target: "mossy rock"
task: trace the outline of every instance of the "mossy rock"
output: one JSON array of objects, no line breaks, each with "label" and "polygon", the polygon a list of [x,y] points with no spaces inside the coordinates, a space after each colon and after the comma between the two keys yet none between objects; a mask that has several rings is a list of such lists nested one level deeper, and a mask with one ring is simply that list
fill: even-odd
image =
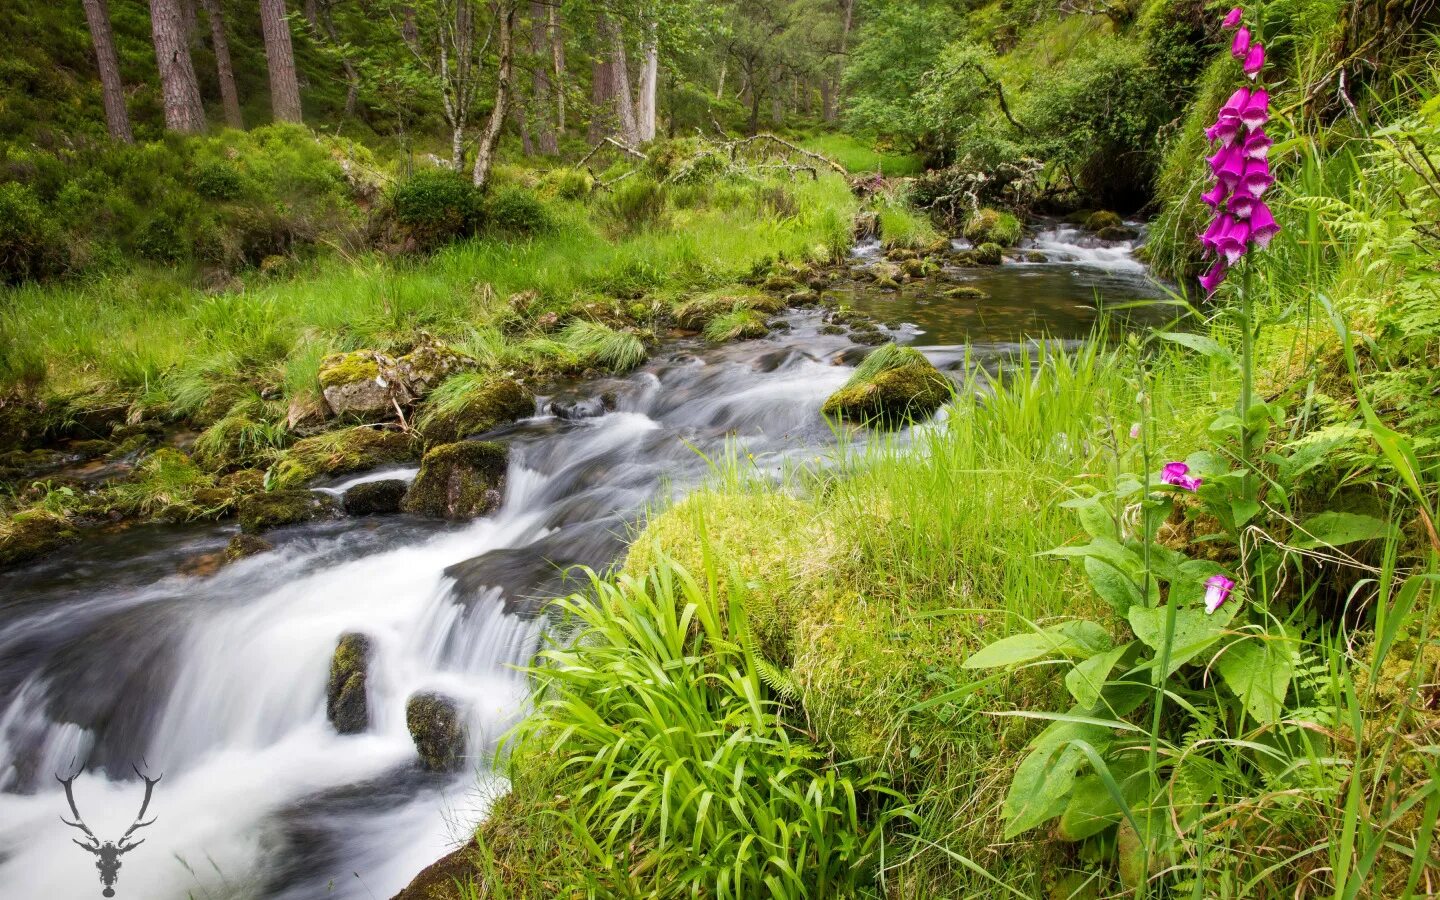
[{"label": "mossy rock", "polygon": [[814,306],[820,303],[822,296],[819,290],[811,289],[793,292],[783,299],[786,306],[799,308]]},{"label": "mossy rock", "polygon": [[859,367],[849,381],[825,401],[821,412],[837,418],[885,427],[897,427],[926,418],[951,398],[953,391],[952,383],[917,350],[892,344],[877,349]]},{"label": "mossy rock", "polygon": [[466,740],[465,731],[458,704],[451,698],[437,692],[422,692],[411,696],[406,703],[406,724],[424,768],[436,772],[455,772],[463,763]]},{"label": "mossy rock", "polygon": [[986,208],[976,211],[967,222],[963,230],[963,236],[975,246],[991,243],[1004,247],[1015,246],[1020,240],[1024,231],[1020,222],[1012,213]]},{"label": "mossy rock", "polygon": [[419,457],[422,445],[416,435],[365,426],[359,426],[303,439],[284,452],[272,469],[272,482],[276,488],[290,488],[305,484],[317,477],[345,474],[413,460]]},{"label": "mossy rock", "polygon": [[471,378],[477,382],[460,396],[441,405],[432,402],[416,421],[416,427],[426,442],[431,445],[455,442],[473,434],[478,434],[531,415],[535,412],[535,397],[529,390],[515,380],[507,378],[496,378],[479,381],[480,376],[468,376],[455,384],[471,384]]},{"label": "mossy rock", "polygon": [[869,268],[866,274],[875,282],[889,281],[898,282],[903,273],[899,265],[892,263],[877,263]]},{"label": "mossy rock", "polygon": [[406,512],[423,516],[453,520],[464,520],[487,514],[498,508],[501,503],[509,453],[504,445],[492,442],[462,441],[435,447],[425,454],[418,474],[405,497],[401,508]]},{"label": "mossy rock", "polygon": [[911,258],[903,261],[900,265],[901,272],[906,276],[910,278],[915,279],[926,277],[932,271],[931,267],[927,265],[926,261],[918,258]]},{"label": "mossy rock", "polygon": [[980,288],[968,285],[963,285],[948,289],[943,293],[947,297],[958,299],[970,299],[974,300],[985,299],[989,296],[987,292]]},{"label": "mossy rock", "polygon": [[790,275],[784,274],[772,274],[766,278],[762,285],[765,290],[773,292],[782,293],[794,290],[798,285],[796,278]]},{"label": "mossy rock", "polygon": [[255,555],[272,550],[274,545],[268,541],[253,534],[240,533],[231,538],[226,547],[224,553],[227,561],[232,562]]},{"label": "mossy rock", "polygon": [[446,855],[417,874],[392,900],[465,900],[489,895],[479,888],[480,856],[476,840],[473,836],[468,843]]},{"label": "mossy rock", "polygon": [[876,328],[855,330],[850,333],[850,339],[857,344],[869,346],[874,346],[885,343],[890,341],[892,337]]},{"label": "mossy rock", "polygon": [[477,362],[469,356],[426,337],[409,353],[396,360],[395,376],[413,397],[423,397],[452,375],[477,368]]},{"label": "mossy rock", "polygon": [[254,534],[273,528],[336,517],[339,513],[339,507],[334,498],[328,495],[302,489],[291,489],[251,495],[242,499],[238,506],[238,516],[243,532]]},{"label": "mossy rock", "polygon": [[1096,231],[1095,235],[1100,241],[1115,242],[1131,240],[1138,236],[1138,231],[1127,226],[1107,226]]},{"label": "mossy rock", "polygon": [[33,560],[78,540],[79,536],[68,519],[63,516],[41,509],[33,509],[16,513],[5,522],[0,522],[0,568],[6,567]]},{"label": "mossy rock", "polygon": [[381,375],[394,370],[395,360],[375,351],[361,350],[328,356],[322,361],[318,374],[323,396],[332,413],[336,415],[354,415],[364,417],[389,414],[395,402],[405,402],[410,398],[396,394],[404,388]]},{"label": "mossy rock", "polygon": [[993,243],[983,243],[970,252],[975,265],[990,266],[1000,265],[1003,260],[1003,249],[1000,245]]},{"label": "mossy rock", "polygon": [[1119,228],[1124,227],[1123,219],[1117,214],[1111,211],[1100,210],[1091,213],[1085,217],[1082,227],[1087,231],[1098,232],[1107,228]]},{"label": "mossy rock", "polygon": [[327,718],[339,734],[357,734],[365,731],[369,724],[368,700],[366,687],[372,648],[370,639],[364,634],[348,632],[340,637],[332,657],[327,686]]},{"label": "mossy rock", "polygon": [[345,492],[342,502],[346,513],[352,516],[380,515],[398,513],[409,486],[406,481],[397,478],[363,483],[354,486]]},{"label": "mossy rock", "polygon": [[825,324],[818,329],[819,333],[825,335],[839,335],[844,334],[846,330],[843,326],[836,324]]},{"label": "mossy rock", "polygon": [[916,259],[919,255],[914,249],[899,247],[888,250],[885,254],[885,258],[892,262],[899,262]]}]

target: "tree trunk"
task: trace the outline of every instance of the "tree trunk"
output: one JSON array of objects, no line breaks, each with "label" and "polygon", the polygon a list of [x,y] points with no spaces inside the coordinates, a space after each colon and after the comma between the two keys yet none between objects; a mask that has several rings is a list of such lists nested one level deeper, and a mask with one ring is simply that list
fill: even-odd
[{"label": "tree trunk", "polygon": [[848,48],[848,40],[853,24],[854,0],[843,0],[843,22],[838,55],[831,89],[827,92],[828,100],[825,105],[824,116],[826,122],[833,122],[838,119],[840,102],[843,91],[843,76]]},{"label": "tree trunk", "polygon": [[302,122],[302,115],[297,76],[290,31],[286,13],[285,0],[260,0],[260,8],[271,95],[273,117],[275,121]]},{"label": "tree trunk", "polygon": [[614,130],[613,125],[608,121],[610,117],[609,102],[611,95],[612,67],[608,60],[598,56],[593,61],[591,84],[591,116],[587,133],[587,142],[594,144]]},{"label": "tree trunk", "polygon": [[152,32],[161,84],[166,127],[171,130],[184,133],[197,133],[205,130],[206,120],[185,32],[183,15],[178,0],[150,0]]},{"label": "tree trunk", "polygon": [[558,154],[558,141],[552,120],[550,75],[546,67],[540,61],[550,50],[547,32],[545,3],[541,0],[531,0],[530,6],[531,24],[531,53],[535,58],[535,66],[532,79],[532,91],[534,102],[532,111],[538,148],[541,154],[549,156]]},{"label": "tree trunk", "polygon": [[95,52],[102,88],[102,94],[108,132],[112,138],[127,143],[134,143],[126,106],[124,88],[120,75],[106,0],[83,0],[84,9]]},{"label": "tree trunk", "polygon": [[652,22],[647,25],[647,33],[643,49],[643,60],[637,88],[636,113],[636,136],[639,142],[646,142],[654,140],[656,133],[657,96],[658,84],[658,44],[655,24]]},{"label": "tree trunk", "polygon": [[224,26],[220,0],[201,0],[210,27],[224,114],[227,126],[238,129],[243,128],[243,122],[228,44]]},{"label": "tree trunk", "polygon": [[728,59],[722,60],[716,92],[716,101],[723,100],[725,86],[728,69]]},{"label": "tree trunk", "polygon": [[187,42],[192,48],[196,46],[199,36],[198,19],[194,5],[192,0],[179,0],[179,8],[181,14]]},{"label": "tree trunk", "polygon": [[564,135],[567,129],[566,118],[566,98],[567,94],[564,37],[560,22],[560,7],[562,0],[551,0],[547,28],[550,40],[553,72],[552,89],[554,93],[556,109],[555,129],[558,137]]},{"label": "tree trunk", "polygon": [[614,105],[619,140],[627,146],[634,146],[637,142],[638,132],[622,29],[613,19],[601,12],[598,19],[597,30],[600,37],[600,45],[608,53],[609,99]]},{"label": "tree trunk", "polygon": [[489,177],[495,150],[504,122],[510,97],[513,62],[513,30],[515,15],[515,5],[513,0],[503,0],[495,5],[499,24],[499,58],[494,105],[477,149],[472,181],[477,188],[485,188]]},{"label": "tree trunk", "polygon": [[512,118],[520,137],[522,146],[522,154],[527,157],[535,155],[535,144],[531,133],[526,103],[521,92],[516,89],[512,104]]}]

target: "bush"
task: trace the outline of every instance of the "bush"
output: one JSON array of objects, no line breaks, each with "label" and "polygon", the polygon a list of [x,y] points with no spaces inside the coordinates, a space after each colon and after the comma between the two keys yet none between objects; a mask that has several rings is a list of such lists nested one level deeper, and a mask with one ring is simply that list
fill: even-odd
[{"label": "bush", "polygon": [[567,200],[577,200],[589,197],[595,186],[595,178],[586,170],[567,168],[550,171],[541,181],[541,188],[555,197]]},{"label": "bush", "polygon": [[637,231],[655,225],[663,216],[667,203],[666,192],[662,185],[647,175],[638,175],[619,182],[604,202],[604,209],[625,231]]},{"label": "bush", "polygon": [[200,165],[196,170],[193,183],[196,193],[207,199],[224,201],[235,200],[241,196],[243,187],[243,179],[240,172],[233,164],[221,162]]},{"label": "bush", "polygon": [[0,278],[7,282],[14,282],[56,274],[66,267],[69,255],[64,235],[56,223],[46,214],[34,192],[26,185],[12,183],[0,185]]},{"label": "bush", "polygon": [[481,221],[482,195],[466,177],[454,171],[433,170],[418,173],[399,186],[391,197],[395,219],[406,235],[421,249],[430,249],[473,234]]},{"label": "bush", "polygon": [[555,219],[549,208],[530,190],[516,185],[494,189],[484,200],[483,217],[486,230],[501,236],[525,236],[547,232],[555,228]]}]

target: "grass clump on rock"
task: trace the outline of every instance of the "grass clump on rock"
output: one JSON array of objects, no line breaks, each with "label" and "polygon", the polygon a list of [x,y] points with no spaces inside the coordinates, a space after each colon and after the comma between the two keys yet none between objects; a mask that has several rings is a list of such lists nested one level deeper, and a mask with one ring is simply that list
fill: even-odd
[{"label": "grass clump on rock", "polygon": [[317,477],[350,473],[415,459],[420,454],[420,444],[415,435],[364,426],[358,426],[301,440],[285,451],[272,469],[272,485],[282,489],[300,486]]},{"label": "grass clump on rock", "polygon": [[704,327],[703,334],[706,341],[715,344],[725,343],[730,341],[764,337],[769,331],[764,315],[757,310],[744,307],[739,307],[712,318]]},{"label": "grass clump on rock", "polygon": [[424,455],[419,473],[401,505],[404,511],[416,515],[454,520],[465,520],[493,512],[500,505],[509,455],[504,445],[492,442],[462,441],[433,448]]},{"label": "grass clump on rock", "polygon": [[880,347],[865,359],[845,385],[827,399],[821,410],[828,416],[886,427],[897,427],[926,418],[952,397],[953,385],[924,355],[914,348],[889,344]]},{"label": "grass clump on rock", "polygon": [[242,530],[247,533],[254,534],[273,528],[333,517],[338,514],[338,505],[331,496],[303,489],[290,489],[252,495],[241,500],[238,507],[238,515]]},{"label": "grass clump on rock", "polygon": [[1019,219],[1010,213],[987,208],[983,208],[976,211],[967,222],[963,231],[964,237],[976,246],[988,243],[996,244],[1002,247],[1010,247],[1019,243],[1023,230]]},{"label": "grass clump on rock", "polygon": [[54,550],[78,540],[78,536],[66,517],[43,509],[32,509],[17,513],[4,522],[0,522],[0,568],[6,567],[38,558]]},{"label": "grass clump on rock", "polygon": [[433,444],[450,443],[533,414],[535,405],[534,394],[513,379],[497,377],[480,373],[463,373],[446,379],[427,399],[424,410],[416,420],[415,426],[427,442]]}]

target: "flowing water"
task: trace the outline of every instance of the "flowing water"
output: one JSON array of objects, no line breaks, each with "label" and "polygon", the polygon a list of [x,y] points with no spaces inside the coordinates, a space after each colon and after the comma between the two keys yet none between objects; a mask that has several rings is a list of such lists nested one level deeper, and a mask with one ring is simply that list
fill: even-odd
[{"label": "flowing water", "polygon": [[[402,888],[414,874],[464,840],[505,785],[485,768],[496,741],[520,712],[526,684],[512,667],[527,662],[539,642],[541,599],[564,590],[567,566],[604,567],[617,558],[645,506],[704,480],[709,455],[731,442],[769,468],[822,457],[834,435],[817,410],[866,352],[845,335],[822,334],[823,313],[814,309],[785,315],[791,327],[768,338],[714,348],[677,339],[630,376],[562,386],[539,403],[540,414],[489,435],[510,445],[504,504],[494,515],[460,526],[396,516],[326,522],[272,533],[277,549],[204,576],[182,575],[186,562],[224,547],[235,526],[140,527],[98,536],[23,569],[0,574],[0,897],[98,897],[101,887],[92,856],[70,842],[80,834],[60,820],[69,810],[55,778],[82,770],[73,787],[80,814],[101,840],[115,840],[132,824],[145,791],[134,770],[162,776],[147,814],[156,821],[135,834],[147,843],[125,856],[115,896],[142,898],[385,898]],[[893,338],[918,345],[942,368],[955,369],[968,357],[995,369],[1032,350],[1031,334],[1076,341],[1091,331],[1098,304],[1158,296],[1127,244],[1100,244],[1071,229],[1050,225],[1031,242],[1045,260],[945,272],[931,283],[880,294],[856,277],[836,284],[848,304],[894,324]],[[404,722],[405,700],[416,690],[438,690],[459,700],[467,712],[469,766],[458,776],[422,773]],[[363,632],[375,648],[368,683],[371,725],[364,735],[338,736],[325,719],[328,666],[339,635]],[[364,480],[414,477],[411,467],[359,476],[316,488],[336,492]],[[942,289],[969,282],[985,289],[990,300],[947,300]],[[877,248],[860,247],[851,262],[857,274],[877,258]]]}]

